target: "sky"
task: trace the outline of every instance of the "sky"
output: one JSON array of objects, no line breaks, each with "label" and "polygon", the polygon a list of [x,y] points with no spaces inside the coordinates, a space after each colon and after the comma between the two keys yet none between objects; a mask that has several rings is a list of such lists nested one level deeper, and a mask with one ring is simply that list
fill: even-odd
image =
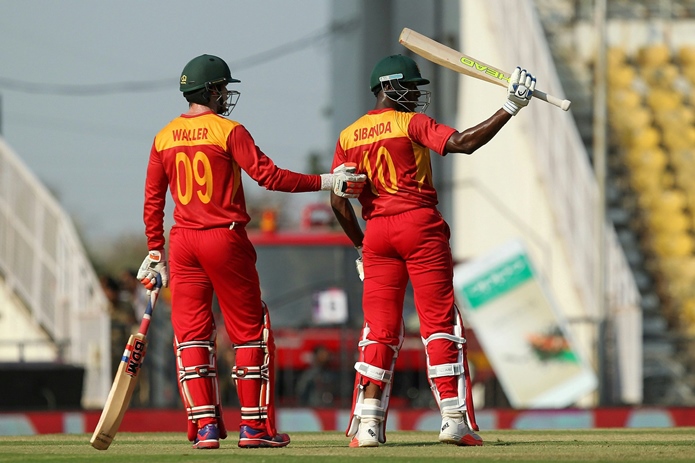
[{"label": "sky", "polygon": [[[147,160],[154,135],[170,120],[187,110],[187,104],[178,89],[178,80],[185,63],[203,53],[220,56],[230,65],[232,76],[242,81],[233,88],[241,92],[240,100],[229,118],[239,121],[250,131],[258,146],[282,168],[308,172],[307,154],[320,152],[329,167],[335,141],[326,115],[330,110],[328,75],[330,41],[326,38],[331,6],[330,0],[231,0],[185,1],[179,0],[117,1],[72,0],[50,1],[28,0],[0,0],[0,127],[4,139],[29,168],[56,196],[89,244],[99,244],[120,236],[143,233],[142,208]],[[247,197],[263,197],[264,190],[246,179],[245,186]]]}]

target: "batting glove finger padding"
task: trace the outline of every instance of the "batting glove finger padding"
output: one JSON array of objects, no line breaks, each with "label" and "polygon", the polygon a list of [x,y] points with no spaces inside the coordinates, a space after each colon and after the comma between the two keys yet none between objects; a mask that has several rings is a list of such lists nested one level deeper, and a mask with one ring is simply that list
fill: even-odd
[{"label": "batting glove finger padding", "polygon": [[140,266],[136,278],[144,285],[146,289],[151,290],[157,285],[157,276],[161,277],[161,286],[168,287],[168,271],[166,257],[164,250],[151,250]]},{"label": "batting glove finger padding", "polygon": [[520,109],[528,105],[536,86],[536,78],[526,70],[517,66],[509,79],[507,101],[503,104],[503,109],[513,116],[517,114]]},{"label": "batting glove finger padding", "polygon": [[322,174],[322,189],[330,189],[338,196],[346,198],[357,198],[361,193],[364,187],[367,177],[363,174],[356,174],[357,166],[353,163],[345,163],[335,168],[333,174]]}]

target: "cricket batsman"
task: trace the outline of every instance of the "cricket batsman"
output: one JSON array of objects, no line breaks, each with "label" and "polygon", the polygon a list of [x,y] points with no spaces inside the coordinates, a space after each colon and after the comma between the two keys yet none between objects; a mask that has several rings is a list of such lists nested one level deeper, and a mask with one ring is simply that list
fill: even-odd
[{"label": "cricket batsman", "polygon": [[351,438],[350,447],[374,447],[386,442],[385,429],[395,364],[403,339],[403,306],[407,283],[411,280],[428,366],[427,375],[442,416],[439,442],[461,446],[483,445],[475,420],[466,352],[465,330],[455,302],[453,284],[453,259],[449,243],[450,229],[437,208],[438,201],[432,178],[430,150],[443,155],[450,153],[472,153],[490,141],[531,99],[536,80],[528,71],[517,68],[511,76],[506,100],[501,108],[485,121],[462,132],[440,123],[424,114],[431,92],[419,90],[419,86],[430,84],[422,75],[415,61],[403,55],[391,55],[378,62],[372,70],[369,87],[376,99],[375,107],[341,132],[335,150],[333,164],[335,168],[348,163],[357,165],[357,171],[367,176],[370,184],[359,196],[367,231],[362,232],[349,199],[331,194],[332,207],[340,224],[359,252],[356,268],[364,282],[363,301],[364,324],[360,340],[352,411],[346,435]]},{"label": "cricket batsman", "polygon": [[[180,394],[188,421],[188,438],[196,449],[216,449],[227,435],[221,407],[217,373],[216,332],[212,310],[213,292],[217,295],[228,335],[236,352],[233,373],[241,409],[238,447],[284,447],[290,443],[289,435],[276,431],[274,399],[274,363],[275,347],[268,308],[262,301],[255,252],[245,228],[249,221],[242,182],[243,171],[265,189],[289,192],[332,190],[338,197],[349,198],[359,195],[365,183],[366,175],[353,173],[354,166],[337,166],[332,174],[307,175],[279,168],[257,145],[242,123],[225,118],[235,106],[240,95],[239,91],[227,89],[229,84],[238,84],[225,61],[216,56],[204,54],[196,57],[186,64],[180,76],[180,90],[188,103],[188,110],[168,123],[155,137],[149,154],[144,193],[144,220],[149,252],[136,276],[149,290],[159,274],[163,284],[171,288],[171,311]],[[164,211],[168,191],[172,194],[174,223],[169,234],[169,250],[165,252]]]}]

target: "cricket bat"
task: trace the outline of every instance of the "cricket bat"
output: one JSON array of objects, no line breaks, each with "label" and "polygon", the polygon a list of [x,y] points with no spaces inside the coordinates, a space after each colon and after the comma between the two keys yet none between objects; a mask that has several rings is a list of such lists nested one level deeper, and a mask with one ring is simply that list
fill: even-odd
[{"label": "cricket bat", "polygon": [[[507,88],[510,74],[480,61],[442,44],[409,28],[403,28],[399,38],[399,43],[425,59],[462,74]],[[535,88],[532,96],[567,111],[570,107],[572,101],[552,96]]]},{"label": "cricket bat", "polygon": [[132,397],[146,352],[147,342],[147,334],[153,309],[156,303],[161,285],[161,280],[157,277],[158,285],[152,290],[148,292],[149,298],[148,304],[137,333],[130,336],[128,341],[103,410],[98,423],[90,440],[92,447],[99,450],[104,450],[108,449],[118,430]]}]

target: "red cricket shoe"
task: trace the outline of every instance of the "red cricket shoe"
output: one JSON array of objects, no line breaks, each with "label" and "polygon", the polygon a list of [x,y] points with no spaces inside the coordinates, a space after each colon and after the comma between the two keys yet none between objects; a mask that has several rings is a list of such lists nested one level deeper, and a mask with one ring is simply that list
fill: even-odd
[{"label": "red cricket shoe", "polygon": [[461,446],[483,446],[483,439],[469,427],[461,412],[457,414],[444,414],[442,422],[441,431],[439,435],[439,442]]},{"label": "red cricket shoe", "polygon": [[215,449],[219,448],[219,430],[216,424],[209,424],[199,429],[197,435],[193,444],[193,449]]},{"label": "red cricket shoe", "polygon": [[267,434],[265,429],[262,430],[254,429],[248,426],[241,426],[238,447],[245,448],[253,448],[284,447],[290,443],[290,438],[288,434],[280,433],[273,436]]}]

